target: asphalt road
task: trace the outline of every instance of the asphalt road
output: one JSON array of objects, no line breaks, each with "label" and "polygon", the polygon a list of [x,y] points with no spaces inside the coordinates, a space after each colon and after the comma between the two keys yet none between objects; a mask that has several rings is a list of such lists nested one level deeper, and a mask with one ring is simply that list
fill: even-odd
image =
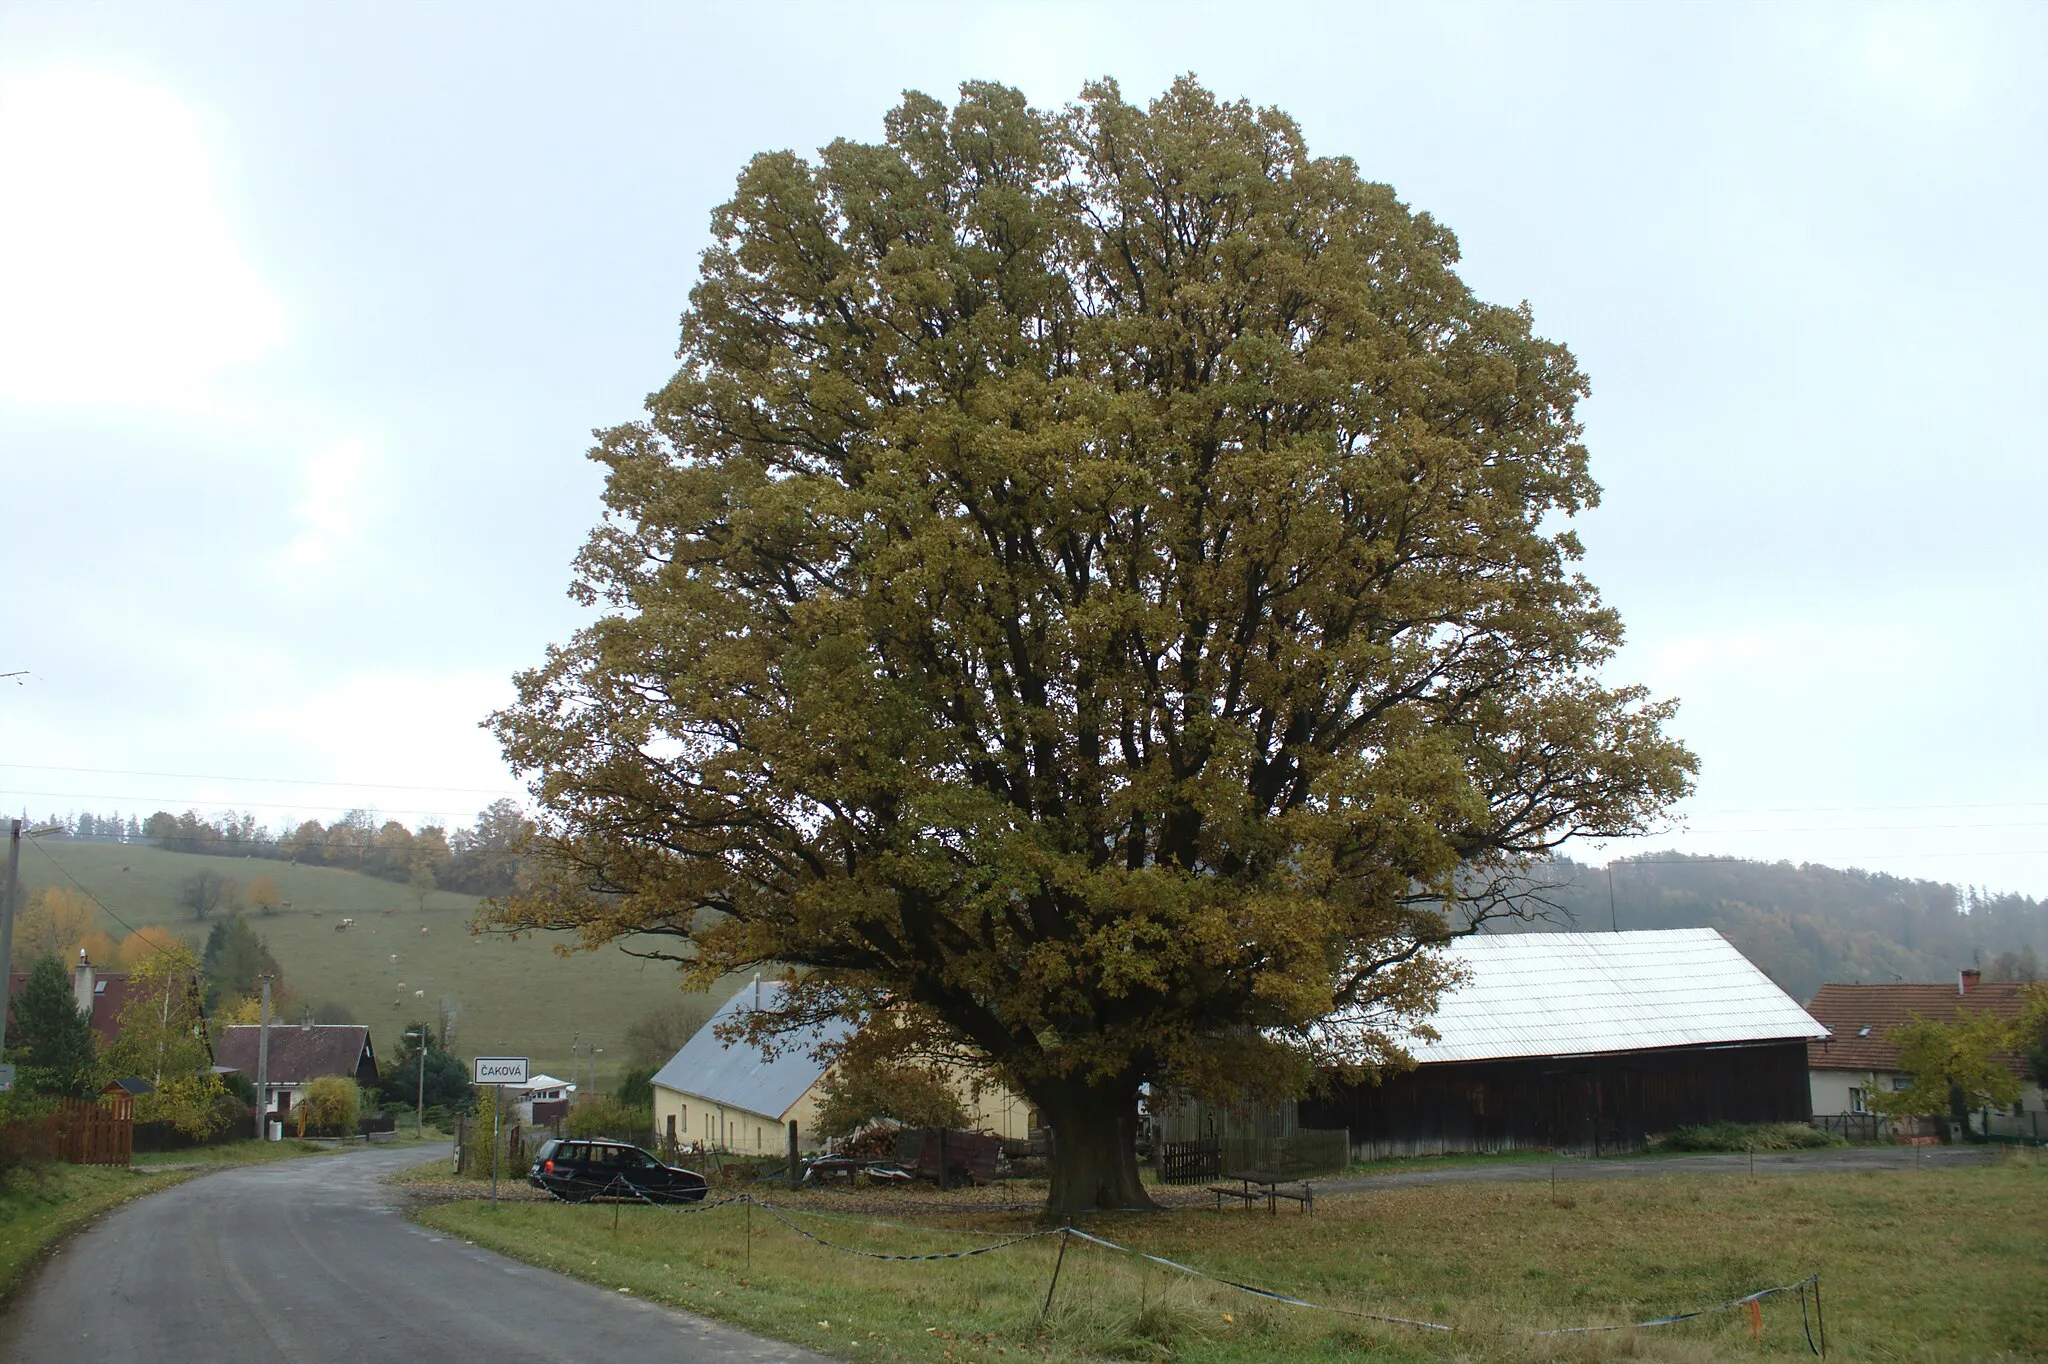
[{"label": "asphalt road", "polygon": [[423,1158],[415,1149],[360,1151],[222,1171],[128,1204],[73,1238],[21,1290],[0,1320],[0,1359],[12,1364],[67,1364],[88,1359],[140,1364],[288,1360],[295,1364],[418,1364],[524,1364],[528,1361],[819,1361],[825,1357],[524,1265],[406,1221],[403,1194],[380,1177]]}]

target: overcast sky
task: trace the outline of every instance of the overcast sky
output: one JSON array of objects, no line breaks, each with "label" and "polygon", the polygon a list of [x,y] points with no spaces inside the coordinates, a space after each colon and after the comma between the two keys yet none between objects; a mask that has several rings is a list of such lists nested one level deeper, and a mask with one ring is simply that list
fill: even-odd
[{"label": "overcast sky", "polygon": [[1683,699],[1678,729],[1702,757],[1700,789],[1663,847],[1860,866],[2048,895],[2048,547],[2043,424],[2048,8],[1941,5],[867,5],[7,4],[0,19],[0,670],[30,673],[0,686],[0,806],[16,811],[245,807],[268,822],[366,804],[393,818],[461,821],[514,786],[476,722],[580,615],[564,596],[569,561],[598,513],[588,430],[629,419],[666,376],[708,216],[752,152],[871,138],[905,87],[949,97],[962,79],[1000,79],[1051,106],[1104,73],[1148,99],[1178,72],[1297,116],[1315,152],[1345,154],[1460,234],[1466,279],[1484,298],[1532,304],[1540,332],[1570,344],[1594,382],[1584,414],[1604,504],[1582,522],[1590,572],[1631,628],[1617,673]]}]

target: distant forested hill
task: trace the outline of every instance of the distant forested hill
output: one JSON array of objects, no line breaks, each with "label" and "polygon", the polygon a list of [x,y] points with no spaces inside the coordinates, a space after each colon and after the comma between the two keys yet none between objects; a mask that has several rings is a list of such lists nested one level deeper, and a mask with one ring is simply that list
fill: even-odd
[{"label": "distant forested hill", "polygon": [[1607,869],[1560,860],[1547,866],[1545,896],[1560,908],[1547,922],[1488,927],[1494,931],[1635,929],[1703,927],[1717,928],[1793,997],[1806,1001],[1823,982],[1952,981],[1963,967],[1980,966],[1990,978],[2035,978],[2048,958],[2048,903],[2013,894],[1994,895],[1943,883],[1814,865],[1687,857],[1661,853],[1614,863],[1612,913]]}]

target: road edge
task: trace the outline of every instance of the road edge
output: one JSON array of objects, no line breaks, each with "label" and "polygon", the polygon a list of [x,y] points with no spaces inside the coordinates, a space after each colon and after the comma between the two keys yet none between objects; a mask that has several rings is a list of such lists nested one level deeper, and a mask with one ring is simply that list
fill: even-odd
[{"label": "road edge", "polygon": [[11,1273],[0,1269],[0,1316],[5,1316],[20,1293],[64,1243],[106,1215],[128,1204],[200,1177],[213,1171],[154,1171],[137,1176],[131,1168],[130,1174],[148,1182],[138,1187],[111,1190],[82,1201],[78,1208],[69,1210],[54,1223],[48,1235],[20,1263]]}]

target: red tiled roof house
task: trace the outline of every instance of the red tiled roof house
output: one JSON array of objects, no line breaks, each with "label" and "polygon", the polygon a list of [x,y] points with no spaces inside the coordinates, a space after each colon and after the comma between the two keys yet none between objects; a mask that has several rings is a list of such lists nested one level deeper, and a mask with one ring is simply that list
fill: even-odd
[{"label": "red tiled roof house", "polygon": [[[1907,1089],[1913,1078],[1900,1065],[1899,1048],[1885,1037],[1888,1032],[1917,1018],[1935,1022],[1949,1022],[1959,1013],[1990,1013],[2010,1019],[2021,1013],[2028,984],[1982,981],[1979,971],[1964,970],[1955,985],[1908,983],[1823,985],[1806,1008],[1810,1015],[1829,1029],[1830,1037],[1808,1044],[1809,1080],[1815,1117],[1868,1113],[1873,1093]],[[2022,1132],[2032,1125],[2048,1136],[2043,1090],[2028,1077],[2023,1058],[2016,1054],[2007,1059],[2012,1071],[2028,1081],[2014,1109]]]},{"label": "red tiled roof house", "polygon": [[[72,972],[74,1006],[88,1015],[98,1044],[102,1049],[112,1042],[118,1034],[120,1014],[127,1001],[128,977],[126,973],[105,971],[92,964],[82,950]],[[10,1001],[25,987],[29,975],[24,971],[9,972],[8,997]]]}]

